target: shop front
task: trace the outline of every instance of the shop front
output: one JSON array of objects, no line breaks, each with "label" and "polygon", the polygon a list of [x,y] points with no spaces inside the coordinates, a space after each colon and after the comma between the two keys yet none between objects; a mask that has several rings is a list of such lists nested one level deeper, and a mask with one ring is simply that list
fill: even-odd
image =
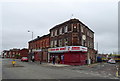
[{"label": "shop front", "polygon": [[35,61],[40,61],[40,57],[42,50],[40,49],[34,50],[36,49],[33,50],[34,53],[33,57]]},{"label": "shop front", "polygon": [[50,55],[50,61],[51,63],[54,56],[55,58],[55,62],[59,64],[60,63],[61,64],[76,65],[82,65],[86,64],[87,56],[87,48],[82,46],[67,46],[63,47],[59,47],[53,48],[49,48],[48,51]]}]

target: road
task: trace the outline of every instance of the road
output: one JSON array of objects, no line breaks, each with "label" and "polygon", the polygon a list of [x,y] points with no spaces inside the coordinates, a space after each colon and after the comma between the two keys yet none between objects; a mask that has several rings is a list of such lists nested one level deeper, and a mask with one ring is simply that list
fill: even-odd
[{"label": "road", "polygon": [[[111,75],[107,75],[103,69],[103,74],[99,69],[104,66],[103,65],[97,66],[93,68],[93,66],[96,66],[94,65],[89,67],[83,66],[72,66],[62,67],[58,67],[48,66],[44,64],[41,65],[36,63],[27,62],[23,62],[17,61],[16,67],[12,67],[11,63],[11,59],[3,59],[2,64],[2,79],[118,79],[115,76],[109,73]],[[116,66],[114,65],[109,65],[112,66]]]}]

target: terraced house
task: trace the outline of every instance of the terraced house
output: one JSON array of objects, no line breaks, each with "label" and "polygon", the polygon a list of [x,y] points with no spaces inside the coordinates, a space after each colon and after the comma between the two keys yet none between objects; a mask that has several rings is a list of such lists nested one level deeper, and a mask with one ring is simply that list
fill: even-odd
[{"label": "terraced house", "polygon": [[41,61],[48,62],[48,50],[50,43],[49,45],[50,39],[50,37],[48,33],[47,35],[46,35],[39,37],[39,36],[33,40],[32,40],[28,42],[29,44],[28,43],[29,47],[28,45],[29,51],[29,59],[30,59],[34,58],[36,62],[37,61]]}]

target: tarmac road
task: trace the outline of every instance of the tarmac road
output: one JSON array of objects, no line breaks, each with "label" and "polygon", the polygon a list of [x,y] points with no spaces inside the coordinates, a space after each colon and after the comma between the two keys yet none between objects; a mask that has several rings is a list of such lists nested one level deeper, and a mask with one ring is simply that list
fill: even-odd
[{"label": "tarmac road", "polygon": [[[55,67],[43,64],[42,65],[34,63],[28,62],[23,62],[17,61],[16,67],[13,67],[11,63],[11,59],[4,59],[2,65],[3,69],[2,67],[2,79],[118,79],[115,77],[110,75],[110,76],[103,74],[99,73],[99,72],[92,70],[93,68],[90,71],[89,69],[85,70],[84,70],[86,66],[78,67],[80,66],[76,66],[60,67]],[[81,69],[83,70],[80,70]]]}]

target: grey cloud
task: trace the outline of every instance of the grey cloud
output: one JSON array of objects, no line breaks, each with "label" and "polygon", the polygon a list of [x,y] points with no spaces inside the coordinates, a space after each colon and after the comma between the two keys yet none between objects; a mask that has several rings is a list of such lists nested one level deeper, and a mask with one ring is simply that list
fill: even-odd
[{"label": "grey cloud", "polygon": [[[3,49],[7,49],[15,47],[21,47],[19,48],[26,47],[27,47],[27,43],[31,38],[31,33],[28,33],[27,30],[30,30],[34,32],[34,38],[39,35],[40,36],[49,33],[49,29],[56,25],[61,23],[71,18],[71,14],[74,14],[74,18],[75,17],[79,19],[91,29],[95,32],[95,42],[98,42],[99,44],[99,48],[100,52],[105,51],[103,52],[108,53],[112,52],[117,49],[117,37],[118,39],[117,32],[117,2],[104,2],[104,1],[99,3],[97,2],[89,2],[91,3],[86,2],[72,1],[67,2],[63,1],[64,2],[53,2],[29,3],[23,2],[22,4],[21,2],[17,3],[3,3],[2,6],[2,19],[3,31],[2,29],[3,35],[2,41],[3,40],[2,46],[3,44]],[[113,38],[114,36],[114,40]]]}]

